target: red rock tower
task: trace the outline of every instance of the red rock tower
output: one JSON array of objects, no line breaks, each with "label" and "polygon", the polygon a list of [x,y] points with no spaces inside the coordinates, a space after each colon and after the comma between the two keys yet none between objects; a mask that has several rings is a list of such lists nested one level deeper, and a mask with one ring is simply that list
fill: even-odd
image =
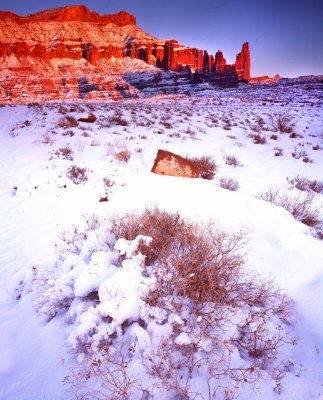
[{"label": "red rock tower", "polygon": [[243,44],[242,49],[240,53],[238,53],[235,64],[236,71],[238,75],[238,79],[241,80],[241,79],[248,80],[250,79],[250,54],[249,43],[247,42]]}]

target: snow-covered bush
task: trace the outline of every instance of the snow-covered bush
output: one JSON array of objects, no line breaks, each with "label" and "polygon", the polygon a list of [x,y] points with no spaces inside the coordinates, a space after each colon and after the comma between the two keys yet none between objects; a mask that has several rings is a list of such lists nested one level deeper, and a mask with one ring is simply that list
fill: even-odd
[{"label": "snow-covered bush", "polygon": [[65,317],[68,340],[77,354],[78,364],[65,378],[76,398],[115,399],[157,398],[165,391],[175,398],[192,399],[199,395],[201,399],[213,398],[234,399],[242,385],[256,386],[260,379],[272,379],[273,385],[277,383],[277,376],[284,377],[282,357],[286,352],[286,344],[296,344],[287,331],[293,319],[292,302],[270,282],[262,282],[245,272],[243,252],[246,236],[244,232],[232,233],[223,232],[212,222],[200,224],[185,220],[181,216],[154,208],[111,218],[103,224],[95,217],[89,217],[83,230],[74,227],[70,235],[64,234],[58,265],[50,276],[47,271],[33,271],[35,304],[39,312],[48,314],[50,318],[60,315]]}]

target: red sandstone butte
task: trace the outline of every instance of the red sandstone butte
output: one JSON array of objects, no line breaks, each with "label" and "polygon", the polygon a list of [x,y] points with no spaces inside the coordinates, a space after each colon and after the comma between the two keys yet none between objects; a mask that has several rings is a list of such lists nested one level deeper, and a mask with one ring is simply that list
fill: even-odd
[{"label": "red sandstone butte", "polygon": [[215,75],[225,79],[250,80],[250,54],[248,42],[244,44],[233,65],[227,64],[222,52],[218,51],[216,55],[211,55],[205,50],[183,46],[175,40],[160,40],[142,31],[136,24],[136,18],[124,11],[111,15],[101,15],[90,10],[85,6],[68,6],[49,10],[26,16],[19,16],[9,12],[0,12],[0,102],[52,101],[73,99],[102,101],[109,97],[113,99],[127,95],[136,96],[136,89],[124,81],[124,86],[120,89],[120,79],[128,70],[132,73],[130,59],[137,59],[144,62],[135,66],[135,74],[140,68],[143,72],[153,66],[163,69],[177,72],[188,71]]},{"label": "red sandstone butte", "polygon": [[195,178],[200,178],[200,170],[198,166],[193,162],[182,157],[176,154],[163,150],[158,150],[157,156],[154,163],[153,167],[151,171],[156,174],[163,175],[178,177]]}]

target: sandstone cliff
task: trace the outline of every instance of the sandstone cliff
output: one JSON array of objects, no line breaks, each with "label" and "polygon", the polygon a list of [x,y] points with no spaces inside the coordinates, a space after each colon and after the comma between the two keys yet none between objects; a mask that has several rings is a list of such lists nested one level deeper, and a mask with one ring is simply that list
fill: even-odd
[{"label": "sandstone cliff", "polygon": [[244,44],[234,65],[227,65],[222,53],[218,52],[215,56],[209,55],[207,51],[182,46],[176,40],[166,41],[157,39],[137,27],[135,17],[123,11],[113,15],[101,15],[91,11],[85,6],[70,6],[45,11],[27,16],[19,16],[9,12],[0,12],[0,102],[12,101],[26,102],[31,100],[40,101],[56,101],[79,99],[100,100],[138,95],[138,91],[123,79],[125,73],[130,72],[135,74],[160,69],[179,72],[188,70],[238,80],[248,80],[250,76],[250,55],[248,43]]}]

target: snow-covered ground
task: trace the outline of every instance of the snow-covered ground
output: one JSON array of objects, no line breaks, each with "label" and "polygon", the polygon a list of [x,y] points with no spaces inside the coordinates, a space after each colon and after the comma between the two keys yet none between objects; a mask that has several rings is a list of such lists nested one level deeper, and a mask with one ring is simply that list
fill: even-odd
[{"label": "snow-covered ground", "polygon": [[[271,188],[292,197],[304,196],[291,182],[296,175],[323,182],[323,111],[319,99],[320,93],[310,93],[311,101],[304,102],[305,95],[290,99],[288,86],[279,95],[280,102],[275,102],[275,88],[267,90],[261,101],[258,88],[253,97],[242,89],[217,92],[207,97],[164,96],[106,104],[7,106],[0,108],[0,188],[1,214],[0,237],[1,308],[0,319],[0,400],[68,400],[74,398],[69,384],[62,382],[81,362],[80,352],[75,352],[77,337],[93,328],[94,316],[90,317],[81,301],[93,288],[99,288],[101,314],[112,318],[115,325],[138,318],[143,312],[142,298],[152,284],[153,278],[141,275],[142,259],[128,248],[133,244],[118,242],[115,249],[109,247],[103,233],[110,216],[157,206],[163,210],[180,213],[184,217],[197,222],[215,221],[222,231],[235,232],[243,229],[249,239],[246,248],[246,269],[266,279],[272,278],[295,302],[295,323],[290,329],[298,344],[282,350],[291,362],[283,371],[282,389],[272,390],[277,383],[270,374],[260,381],[260,391],[254,393],[247,384],[239,393],[241,399],[295,399],[310,400],[323,398],[323,316],[323,244],[315,230],[298,221],[286,210],[257,197]],[[158,149],[165,149],[185,157],[210,156],[216,161],[217,171],[214,180],[192,179],[161,176],[150,173]],[[133,399],[180,399],[172,392],[153,387],[153,379],[143,373],[140,358],[166,329],[164,325],[146,330],[133,323],[126,332],[125,341],[135,339],[140,342],[130,364],[130,370],[142,377],[142,391],[133,391]],[[75,302],[60,313],[45,296],[70,290]],[[191,398],[207,399],[202,372],[192,380]],[[93,123],[80,122],[74,127],[61,127],[67,124],[66,117],[87,117],[92,112],[98,119]],[[84,181],[73,183],[68,172],[72,166],[83,168]],[[219,186],[222,177],[238,181],[239,189],[235,192]],[[323,194],[313,192],[313,203],[323,219]],[[185,332],[175,338],[179,346],[191,342]],[[122,266],[118,266],[118,252],[128,252]],[[282,133],[277,130],[279,118],[290,132]],[[88,221],[86,234],[79,233]],[[115,327],[119,339],[123,334]]]}]

